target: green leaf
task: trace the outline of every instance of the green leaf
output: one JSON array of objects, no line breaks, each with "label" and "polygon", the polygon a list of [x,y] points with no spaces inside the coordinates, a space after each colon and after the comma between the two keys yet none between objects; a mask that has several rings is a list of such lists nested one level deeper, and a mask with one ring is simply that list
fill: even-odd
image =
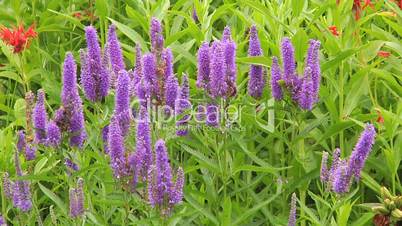
[{"label": "green leaf", "polygon": [[38,184],[40,188],[46,196],[50,198],[61,210],[64,215],[68,217],[67,212],[68,214],[67,209],[65,203],[54,193],[50,190],[46,188],[46,187],[39,183]]}]

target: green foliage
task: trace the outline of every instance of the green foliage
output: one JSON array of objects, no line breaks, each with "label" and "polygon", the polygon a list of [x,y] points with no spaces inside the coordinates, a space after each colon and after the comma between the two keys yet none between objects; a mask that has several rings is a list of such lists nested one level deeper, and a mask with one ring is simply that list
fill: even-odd
[{"label": "green foliage", "polygon": [[[173,50],[176,74],[189,73],[191,98],[196,103],[203,95],[196,87],[196,52],[201,42],[219,39],[225,25],[229,25],[237,45],[238,95],[228,104],[242,107],[243,113],[237,123],[242,130],[194,130],[187,138],[177,138],[165,131],[154,130],[153,138],[166,138],[171,161],[174,166],[182,166],[185,171],[184,199],[168,218],[162,218],[135,194],[128,194],[115,184],[108,158],[104,155],[100,129],[107,124],[113,109],[113,95],[109,96],[102,105],[84,101],[88,137],[82,152],[66,145],[56,150],[42,147],[36,161],[23,162],[23,168],[30,173],[23,177],[31,182],[34,208],[29,214],[22,214],[1,194],[0,211],[12,225],[53,225],[55,216],[58,225],[287,225],[290,196],[295,191],[298,197],[298,224],[303,225],[370,225],[373,215],[359,204],[377,202],[381,186],[387,186],[393,194],[401,194],[402,156],[402,51],[401,37],[402,11],[391,1],[376,1],[373,8],[366,7],[360,20],[355,21],[352,9],[353,0],[341,0],[338,6],[335,1],[278,1],[226,0],[222,1],[154,0],[107,1],[103,0],[83,1],[77,0],[61,1],[57,0],[25,1],[6,0],[0,2],[0,24],[8,27],[35,24],[39,35],[23,53],[15,54],[4,42],[0,42],[0,175],[7,171],[14,176],[13,155],[16,148],[16,131],[25,127],[25,92],[42,88],[46,89],[48,110],[51,116],[60,103],[61,67],[66,51],[72,51],[78,62],[78,50],[85,47],[84,27],[92,23],[97,29],[104,45],[108,25],[115,24],[121,41],[127,68],[134,68],[134,45],[139,42],[146,53],[149,49],[149,24],[152,16],[161,20],[164,26],[165,44]],[[285,36],[290,37],[295,47],[297,61],[303,63],[309,39],[319,39],[322,45],[320,52],[322,76],[319,101],[311,112],[302,112],[287,102],[273,102],[268,84],[261,100],[254,100],[246,94],[249,64],[258,64],[270,69],[272,56],[280,56],[280,41]],[[375,146],[367,161],[359,183],[354,183],[350,193],[341,197],[329,193],[319,181],[320,164],[322,151],[332,152],[336,147],[341,147],[343,157],[349,155],[366,121],[374,122],[378,133]],[[85,181],[86,214],[82,220],[71,220],[68,215],[68,189],[75,184],[75,177],[82,177]],[[264,57],[247,57],[248,39],[247,29],[253,24],[258,26]],[[63,159],[69,156],[76,156],[81,169],[70,177],[66,175]],[[328,30],[328,26],[336,26],[340,34],[336,37]],[[190,16],[194,7],[201,22],[197,23]],[[392,54],[386,59],[377,55],[379,49]],[[381,116],[384,122],[375,122]],[[299,63],[298,68],[300,73],[303,65]]]}]

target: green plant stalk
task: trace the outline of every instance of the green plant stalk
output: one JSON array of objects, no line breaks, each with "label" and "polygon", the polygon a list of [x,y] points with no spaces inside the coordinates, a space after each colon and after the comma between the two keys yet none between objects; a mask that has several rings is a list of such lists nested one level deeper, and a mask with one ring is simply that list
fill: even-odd
[{"label": "green plant stalk", "polygon": [[[340,74],[339,83],[339,121],[343,121],[343,117],[344,117],[343,113],[344,109],[344,91],[343,87],[344,81],[344,66],[342,61],[339,71],[340,70],[339,76]],[[342,129],[339,134],[339,141],[341,152],[341,153],[344,152],[344,133]],[[341,155],[342,157],[342,154]]]}]

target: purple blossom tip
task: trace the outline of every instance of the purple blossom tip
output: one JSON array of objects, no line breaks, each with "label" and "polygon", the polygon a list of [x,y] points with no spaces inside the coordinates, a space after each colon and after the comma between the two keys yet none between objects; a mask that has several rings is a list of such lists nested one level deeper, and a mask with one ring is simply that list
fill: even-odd
[{"label": "purple blossom tip", "polygon": [[111,66],[114,73],[117,74],[121,71],[119,70],[124,70],[125,68],[122,51],[121,48],[116,32],[116,26],[112,24],[109,28],[107,44],[108,48],[107,48]]},{"label": "purple blossom tip", "polygon": [[56,147],[60,145],[61,139],[61,132],[59,128],[55,122],[51,120],[48,124],[47,127],[47,145],[49,145],[53,147]]},{"label": "purple blossom tip", "polygon": [[288,226],[295,226],[296,224],[296,204],[297,198],[295,193],[293,193],[291,199],[290,209],[288,222]]},{"label": "purple blossom tip", "polygon": [[45,95],[44,90],[40,89],[38,92],[38,95],[36,104],[33,110],[33,115],[32,115],[34,127],[35,129],[35,141],[40,144],[44,144],[46,141],[46,125],[48,116],[47,115],[45,104]]},{"label": "purple blossom tip", "polygon": [[283,38],[281,46],[282,57],[283,61],[284,74],[283,78],[287,86],[291,86],[293,82],[293,79],[296,75],[296,67],[294,53],[294,48],[289,38]]},{"label": "purple blossom tip", "polygon": [[279,82],[282,78],[282,73],[280,67],[278,63],[278,59],[275,57],[272,58],[271,75],[271,86],[272,96],[273,96],[275,100],[281,100],[283,97],[282,87],[280,86]]},{"label": "purple blossom tip", "polygon": [[210,50],[209,43],[207,42],[203,42],[198,51],[197,56],[197,87],[201,88],[208,89],[207,85],[208,85],[210,78]]},{"label": "purple blossom tip", "polygon": [[24,151],[26,146],[26,139],[25,134],[23,130],[19,130],[17,133],[17,150],[20,152]]},{"label": "purple blossom tip", "polygon": [[328,172],[329,174],[327,165],[328,159],[328,152],[323,152],[322,155],[321,167],[320,174],[320,181],[323,183],[327,183],[328,181],[328,175],[329,177]]}]

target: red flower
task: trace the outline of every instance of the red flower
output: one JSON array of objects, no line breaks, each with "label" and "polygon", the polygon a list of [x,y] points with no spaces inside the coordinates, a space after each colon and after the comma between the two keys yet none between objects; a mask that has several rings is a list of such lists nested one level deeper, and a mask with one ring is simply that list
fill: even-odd
[{"label": "red flower", "polygon": [[377,116],[378,116],[376,121],[381,124],[385,123],[384,122],[384,118],[379,110],[376,110],[377,114]]},{"label": "red flower", "polygon": [[78,11],[73,13],[73,17],[74,17],[80,20],[81,18],[82,20],[82,13]]},{"label": "red flower", "polygon": [[380,57],[387,58],[391,55],[391,53],[386,51],[380,51],[382,50],[378,51],[377,55]]},{"label": "red flower", "polygon": [[337,27],[335,26],[329,26],[328,28],[333,35],[335,36],[339,36],[339,32],[337,31]]},{"label": "red flower", "polygon": [[14,47],[14,53],[19,53],[29,46],[30,42],[30,39],[33,38],[37,37],[37,34],[34,29],[34,25],[32,25],[26,30],[23,29],[25,28],[21,25],[17,28],[10,29],[5,27],[0,27],[0,39],[2,39],[5,43]]},{"label": "red flower", "polygon": [[355,13],[355,20],[359,20],[361,15],[362,10],[363,10],[368,6],[373,9],[374,9],[374,6],[372,2],[371,4],[371,0],[364,0],[364,4],[362,7],[361,0],[354,0],[353,6],[353,10]]}]

